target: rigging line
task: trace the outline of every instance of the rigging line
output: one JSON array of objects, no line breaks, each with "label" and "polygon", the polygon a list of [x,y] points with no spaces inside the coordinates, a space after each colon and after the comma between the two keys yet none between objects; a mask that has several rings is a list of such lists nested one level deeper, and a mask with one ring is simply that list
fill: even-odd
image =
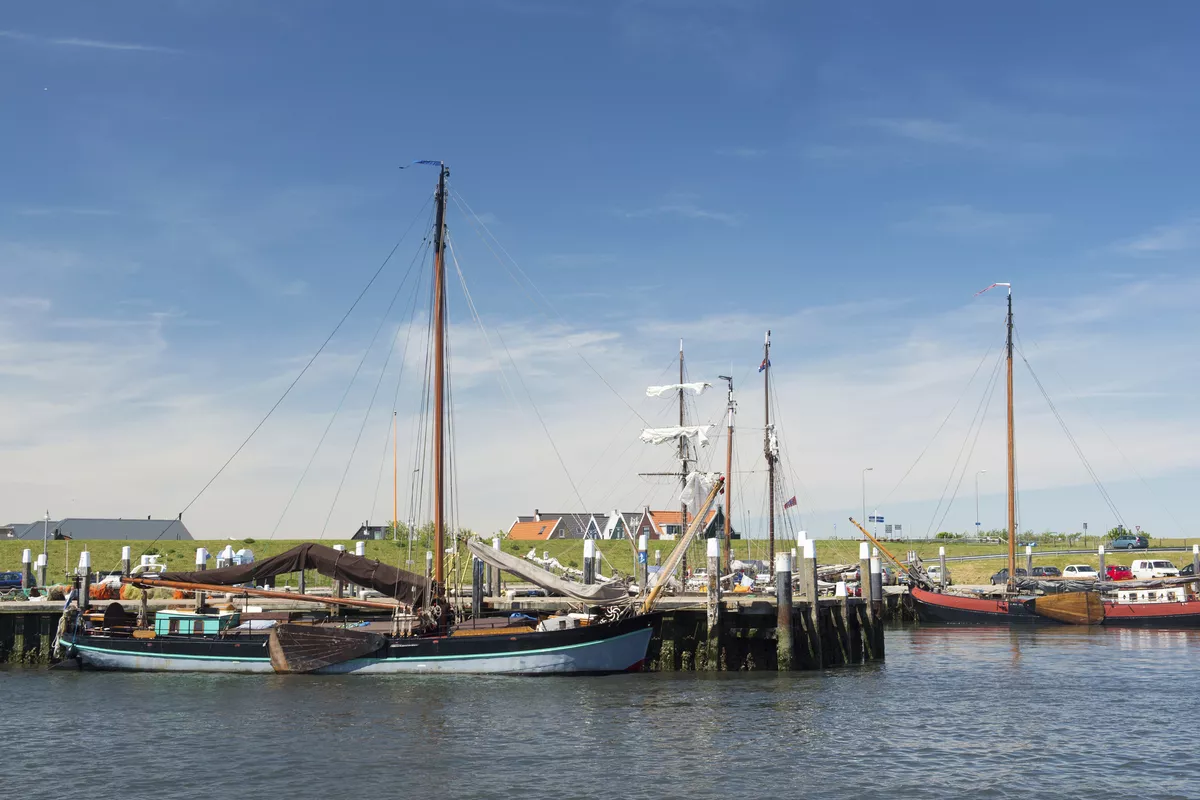
[{"label": "rigging line", "polygon": [[[398,286],[387,308],[381,316],[380,321],[370,342],[357,365],[336,407],[322,433],[307,463],[279,517],[272,530],[272,538],[279,528],[296,497],[333,425],[336,420],[384,326],[395,302],[412,272],[413,265],[422,252],[423,247],[418,247],[417,252]],[[387,361],[383,366],[386,370]]]},{"label": "rigging line", "polygon": [[[392,335],[390,345],[357,436],[328,513],[319,538],[323,538],[357,450],[363,432],[373,408],[378,391],[395,350],[396,337]],[[411,263],[401,283],[392,297],[355,372],[356,377],[382,331],[391,312],[420,255],[426,248],[419,248]],[[351,391],[348,386],[347,394]]]},{"label": "rigging line", "polygon": [[474,302],[467,285],[466,279],[456,255],[452,240],[447,236],[446,243],[462,287],[470,315],[482,334],[490,355],[497,368],[501,390],[513,410],[517,409],[514,394],[506,376],[502,365],[495,352],[480,314]]},{"label": "rigging line", "polygon": [[424,205],[377,269],[330,333],[283,393],[240,445],[201,489],[184,507],[180,515],[188,510],[218,478],[266,422],[317,359],[353,312],[392,258],[395,253],[424,210]]},{"label": "rigging line", "polygon": [[[478,225],[495,243],[541,299],[543,303],[569,331],[570,325],[527,275],[494,235],[472,210],[470,206],[456,189],[449,195],[464,213],[474,220]],[[570,340],[568,336],[563,338],[568,346],[618,399],[642,419],[643,423],[650,425],[629,401],[624,398]],[[503,267],[508,275],[530,300],[534,300],[528,291],[507,267],[486,237],[479,233],[477,228],[477,234]]]},{"label": "rigging line", "polygon": [[1018,344],[1017,351],[1054,416],[1099,492],[1119,523],[1124,527],[1124,520],[1111,496],[1100,480],[1098,475],[1090,464],[1077,441],[1070,431],[1063,418]]},{"label": "rigging line", "polygon": [[995,389],[998,384],[998,379],[993,385],[992,391],[987,394],[987,401],[985,405],[965,460],[959,475],[958,481],[946,509],[936,527],[941,529],[949,513],[970,465],[972,456],[985,423],[992,398],[995,394]]},{"label": "rigging line", "polygon": [[939,500],[931,517],[926,536],[927,539],[931,533],[956,472],[957,472],[965,450],[984,406],[994,390],[999,378],[1000,368],[1004,361],[1004,357],[999,357],[994,366],[984,390],[955,459]]},{"label": "rigging line", "polygon": [[[408,322],[402,354],[395,387],[392,407],[393,419],[396,419],[399,392],[407,361],[407,354],[412,338],[412,330],[416,317],[417,302],[421,294],[422,280],[418,279],[413,288],[412,301],[408,316]],[[376,505],[378,501],[379,491],[385,467],[391,429],[389,425],[389,430],[385,433],[371,514],[371,519],[375,518]],[[398,520],[392,520],[393,525],[398,525]]]},{"label": "rigging line", "polygon": [[[1186,536],[1185,529],[1171,510],[1161,499],[1137,468],[1107,431],[1097,418],[1088,409],[1086,405],[1080,402],[1079,406],[1121,456],[1125,463],[1134,473],[1150,494],[1171,519],[1179,531]],[[1070,382],[1051,363],[1050,368],[1063,384],[1067,386],[1068,390],[1076,394]],[[1038,343],[1031,339],[1034,349],[1038,349]],[[1014,328],[1014,333],[1021,345],[1019,334]]]},{"label": "rigging line", "polygon": [[[797,494],[804,497],[806,505],[815,513],[815,504],[811,500],[811,494],[808,490],[806,485],[801,481],[790,457],[790,449],[781,448],[782,459],[786,464],[787,471],[791,476],[797,488]],[[785,433],[782,423],[782,415],[777,414],[777,441],[784,441]],[[776,410],[781,406],[778,395],[777,383],[771,383],[771,393]],[[790,522],[790,518],[787,514],[788,509],[782,509],[785,518]],[[780,488],[782,493],[782,481],[780,481]],[[780,499],[787,500],[781,494]]]},{"label": "rigging line", "polygon": [[880,505],[885,504],[912,472],[927,452],[946,425],[965,396],[993,348],[989,347],[974,371],[950,410],[926,445],[908,469],[893,488],[884,498]]}]

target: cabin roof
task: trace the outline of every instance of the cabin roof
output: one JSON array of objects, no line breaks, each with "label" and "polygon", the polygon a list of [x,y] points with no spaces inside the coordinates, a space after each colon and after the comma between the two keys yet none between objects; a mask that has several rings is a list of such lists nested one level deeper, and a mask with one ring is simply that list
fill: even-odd
[{"label": "cabin roof", "polygon": [[552,537],[561,524],[559,518],[550,519],[534,520],[515,523],[510,529],[508,536],[510,540],[543,541]]}]

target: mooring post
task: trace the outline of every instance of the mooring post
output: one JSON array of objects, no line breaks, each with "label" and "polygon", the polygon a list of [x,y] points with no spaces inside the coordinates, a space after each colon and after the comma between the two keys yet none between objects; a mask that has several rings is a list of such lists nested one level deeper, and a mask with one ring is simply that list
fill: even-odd
[{"label": "mooring post", "polygon": [[38,585],[45,588],[47,584],[47,574],[48,570],[47,557],[46,553],[39,553],[36,561]]},{"label": "mooring post", "polygon": [[638,569],[640,578],[641,592],[643,596],[649,592],[649,578],[647,550],[648,542],[647,534],[640,534],[638,540]]},{"label": "mooring post", "polygon": [[21,561],[22,565],[21,576],[21,588],[26,591],[31,587],[33,579],[32,560],[32,550],[27,548],[22,550]]},{"label": "mooring post", "polygon": [[306,594],[306,574],[304,570],[300,570],[299,575],[298,582],[299,580],[298,591],[299,594]]},{"label": "mooring post", "polygon": [[720,550],[721,540],[714,537],[706,540],[707,572],[707,592],[706,615],[707,627],[705,668],[710,671],[720,670],[720,613],[721,609],[720,598]]},{"label": "mooring post", "polygon": [[939,546],[939,558],[940,572],[939,583],[940,589],[944,591],[947,583],[946,572],[946,551],[944,546]]},{"label": "mooring post", "polygon": [[81,574],[81,587],[79,601],[79,609],[86,610],[90,605],[91,562],[90,552],[85,550],[80,554],[79,567],[77,572]]},{"label": "mooring post", "polygon": [[1098,580],[1106,580],[1105,555],[1105,549],[1104,545],[1099,545],[1098,550],[1099,565],[1098,574]]},{"label": "mooring post", "polygon": [[[343,581],[339,579],[334,579],[334,595],[338,598],[342,598],[344,595],[344,586]],[[345,545],[339,544],[335,545],[333,549],[341,552],[345,552]]]},{"label": "mooring post", "polygon": [[[497,567],[492,569],[492,576],[493,580],[490,587],[491,591],[491,596],[498,599],[501,595],[500,581],[501,583],[501,570]],[[493,537],[492,542],[493,549],[497,551],[501,550],[500,537]]]},{"label": "mooring post", "polygon": [[482,606],[484,583],[484,575],[485,563],[476,556],[472,556],[472,617],[476,619],[480,618],[482,614]]},{"label": "mooring post", "polygon": [[1026,573],[1028,577],[1032,577],[1033,567],[1032,545],[1026,545],[1025,549],[1026,553]]},{"label": "mooring post", "polygon": [[431,581],[433,576],[433,554],[431,551],[427,551],[425,555],[425,577],[427,581]]},{"label": "mooring post", "polygon": [[859,547],[859,577],[860,595],[869,610],[872,598],[873,584],[871,579],[870,566],[870,546],[868,542],[862,541]]},{"label": "mooring post", "polygon": [[776,638],[777,644],[777,670],[782,671],[790,671],[793,667],[793,646],[792,615],[793,605],[792,582],[792,561],[790,552],[776,553],[775,571],[776,575],[777,624]]},{"label": "mooring post", "polygon": [[122,564],[121,569],[123,577],[128,577],[131,573],[131,550],[130,546],[122,546],[121,559]]},{"label": "mooring post", "polygon": [[[1193,554],[1193,576],[1200,578],[1200,544],[1194,544],[1192,552]],[[1195,586],[1200,584],[1194,584],[1194,589],[1195,591]],[[1102,575],[1100,579],[1104,579]]]},{"label": "mooring post", "polygon": [[654,552],[654,562],[655,566],[661,566],[661,550],[657,548]]},{"label": "mooring post", "polygon": [[882,619],[883,588],[882,571],[881,560],[877,554],[870,558],[869,570],[870,568],[871,613],[874,619]]},{"label": "mooring post", "polygon": [[809,603],[811,650],[815,668],[824,668],[822,636],[815,542],[806,538],[802,543],[803,564],[801,568],[801,576],[806,598]]},{"label": "mooring post", "polygon": [[[198,547],[195,553],[195,571],[205,571],[208,555],[207,550],[203,547]],[[195,610],[197,613],[201,612],[204,606],[205,596],[204,592],[195,591]]]},{"label": "mooring post", "polygon": [[595,542],[591,539],[585,539],[583,543],[583,583],[586,585],[591,585],[595,583],[595,578],[594,574],[595,570],[594,560],[595,554]]}]

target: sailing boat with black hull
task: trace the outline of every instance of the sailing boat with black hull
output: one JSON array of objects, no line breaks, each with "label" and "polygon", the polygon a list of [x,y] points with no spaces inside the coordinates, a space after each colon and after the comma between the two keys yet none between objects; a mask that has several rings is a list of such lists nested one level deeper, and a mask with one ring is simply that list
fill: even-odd
[{"label": "sailing boat with black hull", "polygon": [[[654,622],[651,599],[638,608],[624,583],[577,584],[512,556],[468,540],[465,545],[475,558],[575,600],[592,611],[586,620],[565,616],[551,620],[512,622],[508,617],[457,619],[449,602],[445,567],[448,445],[446,418],[449,382],[446,358],[446,212],[448,170],[442,162],[417,162],[438,167],[433,246],[433,454],[433,566],[430,578],[318,544],[307,544],[258,563],[206,571],[166,573],[155,579],[144,577],[122,579],[143,589],[141,612],[133,615],[114,602],[101,616],[73,606],[65,612],[59,647],[64,657],[75,659],[80,666],[98,669],[379,674],[425,672],[512,674],[595,674],[640,670],[646,657]],[[258,588],[276,575],[315,570],[339,582],[373,589],[391,598],[387,602],[285,593]],[[293,600],[374,613],[372,620],[293,612],[257,614],[229,606],[215,608],[206,603],[205,592]],[[693,538],[720,491],[723,479],[710,486],[690,479],[695,513],[672,558]],[[150,612],[144,599],[152,587],[195,592],[195,606]]]},{"label": "sailing boat with black hull", "polygon": [[1104,612],[1098,595],[1093,592],[1068,592],[1055,595],[1035,596],[1019,594],[1015,583],[1016,569],[1015,547],[1016,535],[1014,414],[1013,397],[1013,320],[1011,283],[996,283],[981,291],[977,295],[998,287],[1007,288],[1006,342],[1007,381],[1007,490],[1008,512],[1008,582],[1005,592],[997,597],[934,591],[914,585],[911,590],[911,598],[920,621],[983,625],[1097,624],[1104,619]]}]

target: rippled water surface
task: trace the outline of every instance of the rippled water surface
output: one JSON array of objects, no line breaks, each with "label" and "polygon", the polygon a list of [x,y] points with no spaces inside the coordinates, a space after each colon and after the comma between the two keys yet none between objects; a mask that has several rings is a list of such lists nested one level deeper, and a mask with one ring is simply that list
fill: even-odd
[{"label": "rippled water surface", "polygon": [[1031,631],[926,627],[889,630],[886,664],[817,673],[621,676],[608,678],[338,677],[71,673],[20,669],[0,671],[0,704],[6,723],[0,738],[0,786],[12,797],[217,798],[317,798],[343,800],[382,797],[640,798],[644,797],[821,798],[1200,797],[1196,659],[1200,657],[1200,632],[1059,629]]}]

